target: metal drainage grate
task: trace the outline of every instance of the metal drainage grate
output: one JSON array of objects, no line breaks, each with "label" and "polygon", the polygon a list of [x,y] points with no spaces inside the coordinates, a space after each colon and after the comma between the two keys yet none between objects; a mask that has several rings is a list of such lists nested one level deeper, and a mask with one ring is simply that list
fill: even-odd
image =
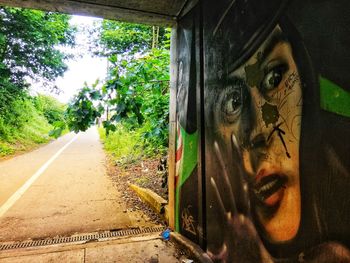
[{"label": "metal drainage grate", "polygon": [[124,229],[120,230],[99,233],[81,235],[77,235],[69,237],[62,237],[47,239],[31,241],[16,242],[6,243],[0,243],[0,251],[5,250],[13,249],[34,247],[50,245],[67,243],[80,242],[84,243],[90,241],[94,241],[102,239],[111,238],[122,237],[150,233],[162,232],[164,229],[164,227],[149,227],[145,228]]}]

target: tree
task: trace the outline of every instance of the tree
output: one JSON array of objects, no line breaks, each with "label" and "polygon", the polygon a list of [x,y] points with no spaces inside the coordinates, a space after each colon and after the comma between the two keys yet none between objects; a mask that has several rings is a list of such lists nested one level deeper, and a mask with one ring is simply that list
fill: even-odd
[{"label": "tree", "polygon": [[[81,89],[77,95],[75,95],[71,102],[68,106],[66,113],[68,128],[72,131],[78,132],[87,130],[90,126],[94,124],[96,120],[96,118],[101,117],[102,112],[104,110],[102,106],[95,106],[93,101],[101,99],[101,94],[96,88],[98,81],[91,88],[86,85],[85,87]],[[64,126],[60,128],[64,130]]]},{"label": "tree", "polygon": [[145,139],[157,145],[166,146],[168,134],[169,96],[169,51],[166,49],[152,49],[141,56],[123,60],[117,62],[111,73],[111,78],[106,84],[106,88],[115,90],[114,97],[109,102],[113,110],[113,114],[110,121],[118,122],[123,121],[131,128],[139,127],[141,125],[148,125],[148,131],[144,133]]},{"label": "tree", "polygon": [[[18,131],[26,122],[30,121],[31,116],[29,110],[33,105],[28,90],[30,81],[34,82],[39,80],[49,88],[54,88],[53,82],[58,76],[62,76],[67,67],[63,61],[70,56],[59,50],[59,46],[65,45],[74,46],[75,42],[74,37],[76,29],[69,25],[70,16],[49,12],[50,13],[35,10],[0,7],[0,123],[2,127],[10,127]],[[59,112],[51,110],[46,117],[53,121],[59,118]],[[0,136],[1,138],[5,135],[4,129],[0,129]]]},{"label": "tree", "polygon": [[[80,93],[73,100],[68,109],[67,113],[73,116],[67,119],[75,121],[75,125],[68,122],[68,126],[84,130],[95,121],[96,116],[101,115],[107,110],[107,118],[103,123],[107,135],[112,131],[116,130],[116,123],[123,123],[129,130],[145,127],[143,135],[145,142],[156,147],[162,147],[167,145],[169,104],[169,63],[170,29],[110,21],[104,21],[98,31],[98,39],[92,49],[97,54],[108,57],[109,70],[107,79],[100,89],[96,84],[91,87],[84,87]],[[87,103],[94,99],[96,103]],[[95,106],[98,101],[99,107]]]},{"label": "tree", "polygon": [[55,122],[64,121],[64,115],[66,107],[66,105],[60,102],[56,99],[50,96],[40,94],[33,98],[33,102],[37,110],[45,117],[49,124],[54,124]]},{"label": "tree", "polygon": [[154,48],[163,47],[169,42],[169,35],[167,29],[154,26],[145,25],[121,22],[109,20],[103,20],[103,22],[89,33],[95,37],[91,37],[90,47],[91,51],[96,55],[110,57],[114,55],[119,55],[128,56]]},{"label": "tree", "polygon": [[26,88],[28,85],[26,79],[41,80],[45,83],[50,83],[59,76],[63,75],[67,68],[63,61],[69,56],[58,49],[58,45],[65,45],[74,46],[74,36],[76,29],[69,25],[70,16],[54,13],[25,9],[0,7],[0,85],[5,86],[6,82],[10,82],[20,88]]}]

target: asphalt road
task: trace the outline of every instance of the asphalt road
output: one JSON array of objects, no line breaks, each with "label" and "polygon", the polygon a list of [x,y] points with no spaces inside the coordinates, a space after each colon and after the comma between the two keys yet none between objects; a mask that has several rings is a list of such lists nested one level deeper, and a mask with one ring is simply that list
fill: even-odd
[{"label": "asphalt road", "polygon": [[106,158],[99,140],[96,128],[91,128],[86,133],[68,134],[32,152],[18,156],[12,159],[0,162],[0,242],[61,236],[77,233],[87,233],[96,231],[118,229],[139,226],[152,226],[139,212],[126,212],[126,206],[120,197],[121,195],[116,189],[106,173]]}]

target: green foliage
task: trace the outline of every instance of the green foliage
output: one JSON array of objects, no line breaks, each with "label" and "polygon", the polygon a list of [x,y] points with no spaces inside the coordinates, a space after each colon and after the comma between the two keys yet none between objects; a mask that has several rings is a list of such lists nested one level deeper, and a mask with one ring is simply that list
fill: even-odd
[{"label": "green foliage", "polygon": [[[141,56],[115,62],[115,66],[111,72],[111,78],[100,89],[96,83],[91,87],[85,86],[74,98],[68,107],[67,112],[68,127],[74,131],[85,130],[96,122],[96,118],[101,117],[103,113],[108,112],[108,119],[102,123],[108,134],[118,128],[114,124],[121,122],[131,131],[142,127],[143,132],[141,135],[146,146],[162,147],[166,147],[168,139],[169,91],[169,51],[154,49]],[[96,101],[95,105],[92,101]]]},{"label": "green foliage", "polygon": [[31,97],[28,92],[29,85],[27,81],[42,81],[48,88],[54,88],[53,82],[58,76],[62,76],[67,67],[63,61],[71,55],[61,52],[58,48],[63,45],[74,46],[74,39],[75,29],[69,26],[70,16],[27,9],[0,7],[0,155],[6,155],[18,150],[24,149],[35,144],[49,141],[48,133],[52,128],[51,124],[64,121],[63,116],[64,106],[53,99],[46,96],[40,96],[36,98]]},{"label": "green foliage", "polygon": [[135,161],[141,157],[143,152],[142,145],[140,138],[141,132],[137,130],[131,131],[126,128],[121,124],[116,124],[117,128],[115,132],[111,132],[107,137],[104,129],[100,127],[99,131],[101,140],[103,141],[105,150],[112,156],[114,160],[120,162],[118,163],[123,165],[131,163]]},{"label": "green foliage", "polygon": [[1,114],[0,119],[0,156],[4,156],[32,147],[37,144],[43,143],[49,140],[48,132],[53,128],[42,114],[34,105],[34,101],[31,97],[27,96],[26,97],[15,100],[9,105],[12,110]]},{"label": "green foliage", "polygon": [[[116,95],[110,102],[114,107],[114,113],[110,120],[118,121],[123,120],[126,125],[132,129],[145,124],[145,131],[142,137],[149,143],[158,146],[166,146],[168,134],[169,94],[169,52],[165,50],[154,49],[138,58],[134,58],[129,60],[121,60],[112,72],[112,77],[107,83],[108,87],[113,87],[116,91]],[[126,72],[120,75],[119,72]],[[153,138],[155,135],[157,138]]]},{"label": "green foliage", "polygon": [[20,143],[25,147],[27,145],[32,145],[44,143],[50,140],[50,138],[48,134],[52,127],[47,121],[45,117],[43,116],[38,112],[33,112],[32,116],[29,122],[26,123],[20,131],[22,133],[16,137],[20,140],[16,141]]},{"label": "green foliage", "polygon": [[65,121],[64,116],[66,106],[58,101],[54,98],[46,95],[38,95],[38,96],[34,98],[34,104],[37,110],[43,114],[43,115],[47,120],[49,124],[53,124],[57,122],[61,122]]},{"label": "green foliage", "polygon": [[102,24],[90,33],[95,36],[91,42],[91,49],[96,55],[109,57],[113,55],[120,54],[118,55],[132,54],[145,51],[159,46],[168,48],[170,36],[169,35],[169,29],[146,25],[129,23],[107,20],[103,20]]},{"label": "green foliage", "polygon": [[21,99],[15,100],[9,105],[11,110],[5,111],[7,112],[2,112],[0,119],[0,138],[3,138],[11,142],[13,136],[17,131],[22,129],[27,122],[32,118],[34,113],[34,109],[33,105],[30,100],[22,98]]},{"label": "green foliage", "polygon": [[104,109],[100,107],[94,107],[93,100],[101,98],[99,92],[95,88],[97,87],[90,88],[86,86],[82,89],[79,92],[72,100],[72,101],[68,106],[66,113],[66,117],[69,129],[76,132],[80,131],[84,131],[88,129],[92,125],[96,122],[96,118],[101,117],[101,111]]},{"label": "green foliage", "polygon": [[136,134],[140,137],[137,145],[141,145],[144,153],[152,155],[156,153],[164,152],[168,142],[169,88],[169,46],[170,30],[162,28],[109,21],[104,21],[99,31],[99,36],[95,50],[98,54],[107,56],[110,64],[108,78],[104,83],[97,82],[90,87],[87,85],[77,94],[69,105],[66,114],[69,128],[74,131],[85,130],[96,122],[96,118],[104,118],[103,125],[107,136],[113,133],[113,137],[120,133],[119,129],[126,130],[132,134]]},{"label": "green foliage", "polygon": [[0,75],[2,79],[8,80],[12,83],[16,84],[18,88],[26,88],[26,78],[30,78],[36,80],[41,79],[47,83],[64,74],[67,67],[64,63],[64,59],[68,56],[57,49],[57,45],[74,45],[74,37],[75,29],[69,26],[69,16],[55,13],[46,13],[41,11],[16,8],[8,8],[0,7]]}]

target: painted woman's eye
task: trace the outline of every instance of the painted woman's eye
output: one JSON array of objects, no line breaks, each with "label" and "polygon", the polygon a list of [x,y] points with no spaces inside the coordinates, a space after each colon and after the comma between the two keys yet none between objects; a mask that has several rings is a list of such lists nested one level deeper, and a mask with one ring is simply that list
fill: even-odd
[{"label": "painted woman's eye", "polygon": [[286,71],[286,66],[284,65],[278,65],[269,70],[265,75],[262,82],[261,83],[261,90],[264,91],[269,91],[274,89],[279,86],[283,78],[283,75]]},{"label": "painted woman's eye", "polygon": [[236,113],[240,108],[242,104],[242,102],[241,89],[237,89],[237,88],[233,90],[228,94],[226,102],[225,109],[226,114],[231,115]]},{"label": "painted woman's eye", "polygon": [[233,78],[235,79],[232,79],[223,92],[221,96],[221,106],[223,114],[225,120],[230,123],[235,121],[241,111],[243,103],[243,89],[245,85],[243,80],[238,78]]}]

